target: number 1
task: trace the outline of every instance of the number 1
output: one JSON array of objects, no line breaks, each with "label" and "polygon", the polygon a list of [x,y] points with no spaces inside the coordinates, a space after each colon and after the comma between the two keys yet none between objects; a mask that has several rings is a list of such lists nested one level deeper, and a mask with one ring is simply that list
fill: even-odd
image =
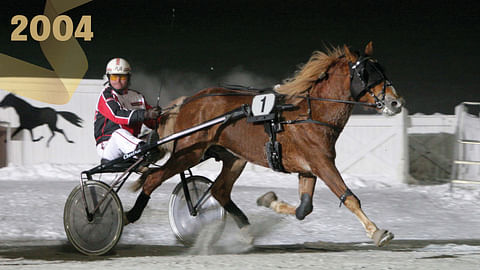
[{"label": "number 1", "polygon": [[261,98],[262,106],[261,112],[265,112],[264,111],[266,100],[266,95],[262,100]]}]

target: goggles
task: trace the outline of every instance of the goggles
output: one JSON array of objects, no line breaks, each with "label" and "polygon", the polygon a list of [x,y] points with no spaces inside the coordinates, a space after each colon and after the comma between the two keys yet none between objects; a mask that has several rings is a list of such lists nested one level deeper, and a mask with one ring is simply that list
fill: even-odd
[{"label": "goggles", "polygon": [[126,74],[110,74],[109,76],[110,80],[115,81],[120,80],[118,79],[122,80],[126,80],[128,79],[128,75]]}]

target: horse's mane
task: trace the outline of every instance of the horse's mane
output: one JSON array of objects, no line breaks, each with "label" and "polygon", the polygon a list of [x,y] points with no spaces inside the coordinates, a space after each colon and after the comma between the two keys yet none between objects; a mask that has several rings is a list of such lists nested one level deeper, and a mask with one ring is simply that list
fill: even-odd
[{"label": "horse's mane", "polygon": [[1,102],[6,102],[5,104],[6,106],[10,106],[21,110],[25,109],[29,109],[35,106],[33,106],[24,100],[18,97],[14,94],[12,93],[8,93]]},{"label": "horse's mane", "polygon": [[332,48],[326,48],[327,53],[320,51],[314,51],[312,55],[306,64],[299,66],[299,70],[295,72],[293,77],[284,80],[282,84],[276,87],[276,92],[290,96],[297,95],[309,89],[312,85],[318,79],[320,75],[324,72],[344,54],[344,50],[338,47]]}]

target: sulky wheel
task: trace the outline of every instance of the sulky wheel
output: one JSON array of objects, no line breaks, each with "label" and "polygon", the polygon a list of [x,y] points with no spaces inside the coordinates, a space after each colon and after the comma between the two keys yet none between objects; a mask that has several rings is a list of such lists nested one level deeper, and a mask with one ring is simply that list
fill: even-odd
[{"label": "sulky wheel", "polygon": [[197,213],[194,217],[190,213],[185,196],[182,183],[179,183],[172,192],[169,203],[169,220],[171,228],[177,239],[186,245],[192,245],[200,234],[205,234],[201,237],[208,237],[210,244],[218,241],[225,226],[226,216],[225,210],[211,194],[208,188],[213,183],[209,179],[202,176],[191,176],[186,179],[188,188],[193,206],[197,205],[200,198],[207,193],[202,202],[197,208]]},{"label": "sulky wheel", "polygon": [[68,239],[77,250],[87,255],[101,255],[107,253],[116,245],[119,240],[123,230],[123,210],[121,202],[117,194],[113,191],[108,192],[110,187],[102,182],[92,181],[88,181],[84,184],[85,198],[88,206],[88,210],[91,214],[95,208],[100,202],[100,207],[91,216],[89,221],[82,196],[83,193],[80,185],[73,189],[68,198],[64,210],[64,227]]}]

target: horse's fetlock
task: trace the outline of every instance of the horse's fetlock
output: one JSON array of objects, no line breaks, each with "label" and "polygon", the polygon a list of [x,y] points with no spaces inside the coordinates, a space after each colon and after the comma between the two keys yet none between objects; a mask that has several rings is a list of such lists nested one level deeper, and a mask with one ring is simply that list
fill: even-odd
[{"label": "horse's fetlock", "polygon": [[141,216],[150,198],[149,194],[148,196],[143,190],[139,195],[137,199],[133,208],[125,214],[129,223],[133,223],[138,220]]},{"label": "horse's fetlock", "polygon": [[313,211],[313,207],[312,198],[308,193],[303,193],[301,197],[301,201],[300,205],[296,208],[295,214],[297,219],[302,220],[309,214]]}]

